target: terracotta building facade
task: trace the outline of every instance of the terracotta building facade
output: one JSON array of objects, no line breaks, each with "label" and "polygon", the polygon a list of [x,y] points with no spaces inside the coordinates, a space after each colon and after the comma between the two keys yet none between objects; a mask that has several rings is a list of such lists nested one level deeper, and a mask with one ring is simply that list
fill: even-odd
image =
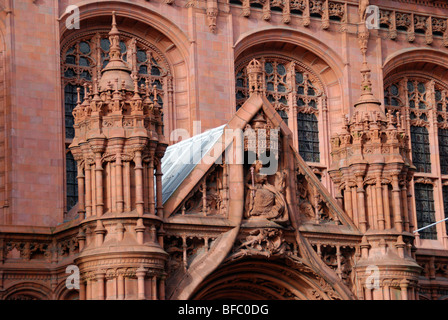
[{"label": "terracotta building facade", "polygon": [[0,300],[181,300],[248,299],[285,300],[443,300],[448,298],[448,217],[448,2],[438,0],[87,0],[0,0]]}]

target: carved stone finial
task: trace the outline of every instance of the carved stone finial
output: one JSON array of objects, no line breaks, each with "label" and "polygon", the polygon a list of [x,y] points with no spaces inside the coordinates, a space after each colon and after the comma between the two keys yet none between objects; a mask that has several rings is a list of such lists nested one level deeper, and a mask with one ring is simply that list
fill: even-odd
[{"label": "carved stone finial", "polygon": [[262,91],[262,87],[263,81],[262,82],[263,73],[263,69],[261,64],[258,60],[254,59],[248,64],[247,68],[247,72],[249,80],[249,92],[251,96],[254,93],[259,93]]},{"label": "carved stone finial", "polygon": [[124,84],[126,89],[130,91],[134,90],[134,85],[130,75],[131,75],[131,71],[127,64],[123,61],[121,56],[120,37],[120,33],[117,27],[115,12],[114,10],[112,13],[112,25],[111,29],[109,33],[110,49],[109,54],[110,59],[108,63],[101,72],[101,79],[99,83],[99,87],[101,88],[101,92],[107,90],[109,82],[113,81],[117,78],[119,78],[120,82]]}]

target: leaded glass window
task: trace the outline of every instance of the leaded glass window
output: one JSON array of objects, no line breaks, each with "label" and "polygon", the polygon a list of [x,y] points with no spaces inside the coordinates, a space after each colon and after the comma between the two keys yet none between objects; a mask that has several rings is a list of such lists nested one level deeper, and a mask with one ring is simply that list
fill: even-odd
[{"label": "leaded glass window", "polygon": [[384,96],[385,96],[385,105],[387,106],[391,106],[395,107],[402,106],[403,104],[400,97],[399,92],[399,85],[395,83],[393,84],[392,84],[386,88]]},{"label": "leaded glass window", "polygon": [[[438,187],[444,177],[438,174],[438,170],[432,170],[431,163],[431,155],[430,136],[434,136],[437,140],[439,148],[437,154],[440,160],[440,171],[442,175],[448,174],[448,102],[447,85],[428,76],[421,74],[417,76],[403,77],[392,77],[385,81],[385,103],[387,111],[395,112],[399,111],[404,120],[405,130],[410,133],[410,138],[412,161],[417,170],[414,175],[414,194],[416,206],[416,213],[418,224],[417,229],[435,222],[436,208],[445,208],[448,217],[448,185],[443,187],[443,197],[437,205],[434,205],[433,188]],[[435,226],[419,232],[422,239],[437,239],[437,230]],[[430,179],[435,184],[421,184],[422,179]],[[445,212],[437,212],[441,217]],[[435,115],[436,121],[432,120]]]},{"label": "leaded glass window", "polygon": [[[68,83],[64,89],[64,96],[65,118],[65,135],[66,139],[74,139],[74,127],[73,129],[74,120],[72,112],[76,105],[77,101],[77,88],[81,88],[81,86]],[[84,95],[84,91],[80,89],[80,98],[83,99]]]},{"label": "leaded glass window", "polygon": [[[415,183],[414,187],[415,193],[415,200],[417,219],[418,229],[422,228],[431,224],[435,222],[435,210],[433,192],[433,185],[431,184]],[[437,227],[433,226],[420,231],[419,232],[421,239],[437,239],[437,233],[436,228]]]},{"label": "leaded glass window", "polygon": [[448,174],[448,129],[440,128],[438,130],[439,151],[440,162],[441,172],[443,174]]},{"label": "leaded glass window", "polygon": [[297,113],[297,121],[299,137],[299,153],[305,161],[312,162],[319,162],[319,155],[320,157],[319,148],[318,123],[315,114],[311,113]]},{"label": "leaded glass window", "polygon": [[77,174],[77,167],[76,162],[73,157],[73,156],[69,150],[66,154],[66,181],[67,179],[66,185],[67,189],[66,192],[66,196],[67,202],[66,200],[67,212],[77,203],[78,199],[78,193],[77,178],[76,180]]},{"label": "leaded glass window", "polygon": [[412,163],[417,167],[417,172],[421,172],[430,173],[431,171],[430,148],[429,139],[429,135],[428,131],[426,127],[411,126],[411,133],[412,155]]},{"label": "leaded glass window", "polygon": [[[292,118],[291,106],[297,105],[297,117],[294,115],[298,124],[298,142],[299,152],[306,161],[315,162],[319,162],[320,158],[319,153],[319,131],[317,117],[319,112],[318,107],[318,97],[322,91],[316,85],[317,80],[308,70],[297,61],[290,59],[282,58],[262,57],[258,59],[264,67],[264,93],[287,125]],[[238,67],[235,74],[236,88],[235,92],[236,96],[236,109],[238,110],[249,97],[248,77],[246,72],[247,62]]]},{"label": "leaded glass window", "polygon": [[[442,189],[443,195],[444,217],[444,218],[448,218],[448,185],[444,185]],[[448,234],[448,220],[445,220],[446,234]]]}]

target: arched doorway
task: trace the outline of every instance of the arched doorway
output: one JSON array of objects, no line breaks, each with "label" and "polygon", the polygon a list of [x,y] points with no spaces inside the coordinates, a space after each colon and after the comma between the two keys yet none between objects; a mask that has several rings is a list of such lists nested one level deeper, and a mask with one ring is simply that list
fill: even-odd
[{"label": "arched doorway", "polygon": [[223,299],[238,300],[324,300],[339,299],[338,294],[319,276],[306,266],[299,262],[294,262],[290,259],[286,258],[270,258],[252,257],[226,263],[205,279],[202,283],[192,295],[191,298],[195,300],[219,300]]}]

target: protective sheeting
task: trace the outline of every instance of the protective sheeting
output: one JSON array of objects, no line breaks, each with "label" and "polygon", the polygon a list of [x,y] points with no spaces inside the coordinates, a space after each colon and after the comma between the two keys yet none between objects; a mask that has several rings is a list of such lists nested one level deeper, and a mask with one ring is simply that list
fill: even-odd
[{"label": "protective sheeting", "polygon": [[179,142],[168,147],[162,160],[162,193],[163,203],[165,203],[195,167],[219,139],[223,133],[225,125],[223,125]]}]

